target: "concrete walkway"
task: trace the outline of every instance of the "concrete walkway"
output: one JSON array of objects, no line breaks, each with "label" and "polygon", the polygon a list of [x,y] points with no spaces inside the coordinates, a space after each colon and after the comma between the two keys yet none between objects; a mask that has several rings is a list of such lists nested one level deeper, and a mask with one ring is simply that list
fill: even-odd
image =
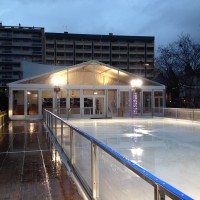
[{"label": "concrete walkway", "polygon": [[42,121],[12,121],[6,126],[0,129],[0,199],[3,200],[7,199],[18,200],[24,199],[45,200],[60,200],[64,199],[71,200],[81,200],[82,198],[79,194],[77,188],[64,165],[63,165],[57,152],[54,148],[42,123]]}]

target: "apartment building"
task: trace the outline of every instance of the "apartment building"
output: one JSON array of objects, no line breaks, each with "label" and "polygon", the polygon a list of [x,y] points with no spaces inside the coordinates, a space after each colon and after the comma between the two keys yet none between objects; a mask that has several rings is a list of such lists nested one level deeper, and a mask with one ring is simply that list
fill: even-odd
[{"label": "apartment building", "polygon": [[72,34],[67,32],[61,33],[50,33],[46,32],[45,35],[45,47],[46,51],[45,58],[45,62],[46,64],[70,66],[91,60],[96,60],[108,64],[126,71],[140,75],[144,77],[151,78],[153,77],[154,57],[154,37],[138,36],[124,36],[114,35],[111,33],[107,35],[101,35],[79,34]]},{"label": "apartment building", "polygon": [[22,68],[20,62],[24,60],[37,63],[44,63],[44,28],[36,27],[24,27],[19,24],[19,26],[4,26],[0,22],[0,91],[3,91],[8,83],[21,79],[23,75]]},{"label": "apartment building", "polygon": [[4,90],[7,84],[23,78],[23,70],[21,65],[21,61],[26,61],[44,64],[62,66],[70,66],[91,60],[96,60],[101,62],[138,75],[149,78],[153,78],[154,56],[154,37],[138,36],[123,36],[115,35],[111,33],[107,35],[81,34],[72,34],[67,32],[61,33],[53,33],[45,32],[44,27],[27,27],[19,25],[17,26],[5,26],[0,23],[0,92]]}]

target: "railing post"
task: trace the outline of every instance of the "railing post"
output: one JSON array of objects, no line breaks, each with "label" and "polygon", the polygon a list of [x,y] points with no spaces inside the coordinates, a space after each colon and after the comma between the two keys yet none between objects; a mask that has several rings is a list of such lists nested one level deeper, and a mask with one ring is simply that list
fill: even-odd
[{"label": "railing post", "polygon": [[45,118],[45,122],[47,125],[48,119],[47,117],[48,117],[47,113],[48,115],[47,111],[44,110]]},{"label": "railing post", "polygon": [[54,123],[55,131],[55,136],[57,140],[57,118],[55,116],[55,125]]},{"label": "railing post", "polygon": [[154,200],[165,200],[165,195],[163,191],[159,189],[159,185],[157,183],[154,188]]},{"label": "railing post", "polygon": [[75,159],[74,161],[75,151],[75,142],[73,129],[70,127],[70,157],[71,165],[74,165]]},{"label": "railing post", "polygon": [[50,113],[48,113],[48,117],[49,129],[51,126],[51,117]]},{"label": "railing post", "polygon": [[61,146],[63,150],[63,121],[61,121]]},{"label": "railing post", "polygon": [[192,121],[196,120],[194,118],[194,108],[192,111]]},{"label": "railing post", "polygon": [[50,115],[50,123],[51,121],[50,126],[50,128],[53,132],[53,115]]},{"label": "railing post", "polygon": [[95,145],[92,141],[91,144],[91,166],[92,182],[92,196],[94,200],[96,200],[98,195],[98,191],[97,178],[97,148],[96,143]]},{"label": "railing post", "polygon": [[47,111],[47,125],[49,128],[50,124],[50,115]]},{"label": "railing post", "polygon": [[156,184],[154,188],[154,200],[160,200],[159,195],[159,188],[157,184]]}]

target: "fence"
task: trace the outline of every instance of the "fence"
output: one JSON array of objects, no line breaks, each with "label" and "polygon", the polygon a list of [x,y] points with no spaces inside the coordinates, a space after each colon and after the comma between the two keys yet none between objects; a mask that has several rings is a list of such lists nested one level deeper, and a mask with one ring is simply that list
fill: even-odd
[{"label": "fence", "polygon": [[190,197],[158,178],[141,167],[132,162],[98,140],[84,132],[72,126],[54,114],[47,110],[44,110],[43,115],[44,122],[49,130],[50,134],[53,139],[58,151],[60,152],[62,159],[66,161],[70,167],[71,170],[85,191],[89,199],[107,199],[111,200],[136,199],[146,199],[163,200],[167,198],[178,200],[182,199],[191,200]]},{"label": "fence", "polygon": [[0,129],[7,121],[7,112],[5,111],[1,112],[0,113]]},{"label": "fence", "polygon": [[196,121],[200,121],[200,109],[193,109],[177,108],[161,108],[162,110],[163,111],[159,113],[162,113],[162,115],[158,114],[158,112],[154,112],[155,108],[153,110],[153,116],[160,116],[169,118],[180,119]]}]

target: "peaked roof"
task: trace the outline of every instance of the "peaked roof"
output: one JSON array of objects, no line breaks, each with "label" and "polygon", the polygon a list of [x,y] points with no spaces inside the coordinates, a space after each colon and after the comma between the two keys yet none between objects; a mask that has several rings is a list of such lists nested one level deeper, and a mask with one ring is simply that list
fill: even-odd
[{"label": "peaked roof", "polygon": [[[133,74],[103,63],[95,60],[91,60],[86,62],[85,62],[75,65],[67,67],[61,70],[56,70],[36,76],[31,77],[26,79],[19,80],[15,82],[9,83],[8,86],[11,86],[17,84],[50,84],[50,80],[55,76],[60,76],[58,77],[64,76],[67,81],[66,85],[67,84],[69,84],[75,81],[70,81],[69,74],[77,74],[75,78],[74,76],[73,79],[77,79],[77,85],[81,85],[81,82],[78,82],[78,81],[81,77],[79,76],[88,76],[83,72],[92,73],[96,75],[94,76],[108,77],[113,80],[118,80],[123,85],[130,85],[130,81],[135,78],[138,78],[143,80],[143,85],[148,85],[161,86],[161,84],[139,76]],[[89,79],[89,77],[85,77],[85,80]]]}]

